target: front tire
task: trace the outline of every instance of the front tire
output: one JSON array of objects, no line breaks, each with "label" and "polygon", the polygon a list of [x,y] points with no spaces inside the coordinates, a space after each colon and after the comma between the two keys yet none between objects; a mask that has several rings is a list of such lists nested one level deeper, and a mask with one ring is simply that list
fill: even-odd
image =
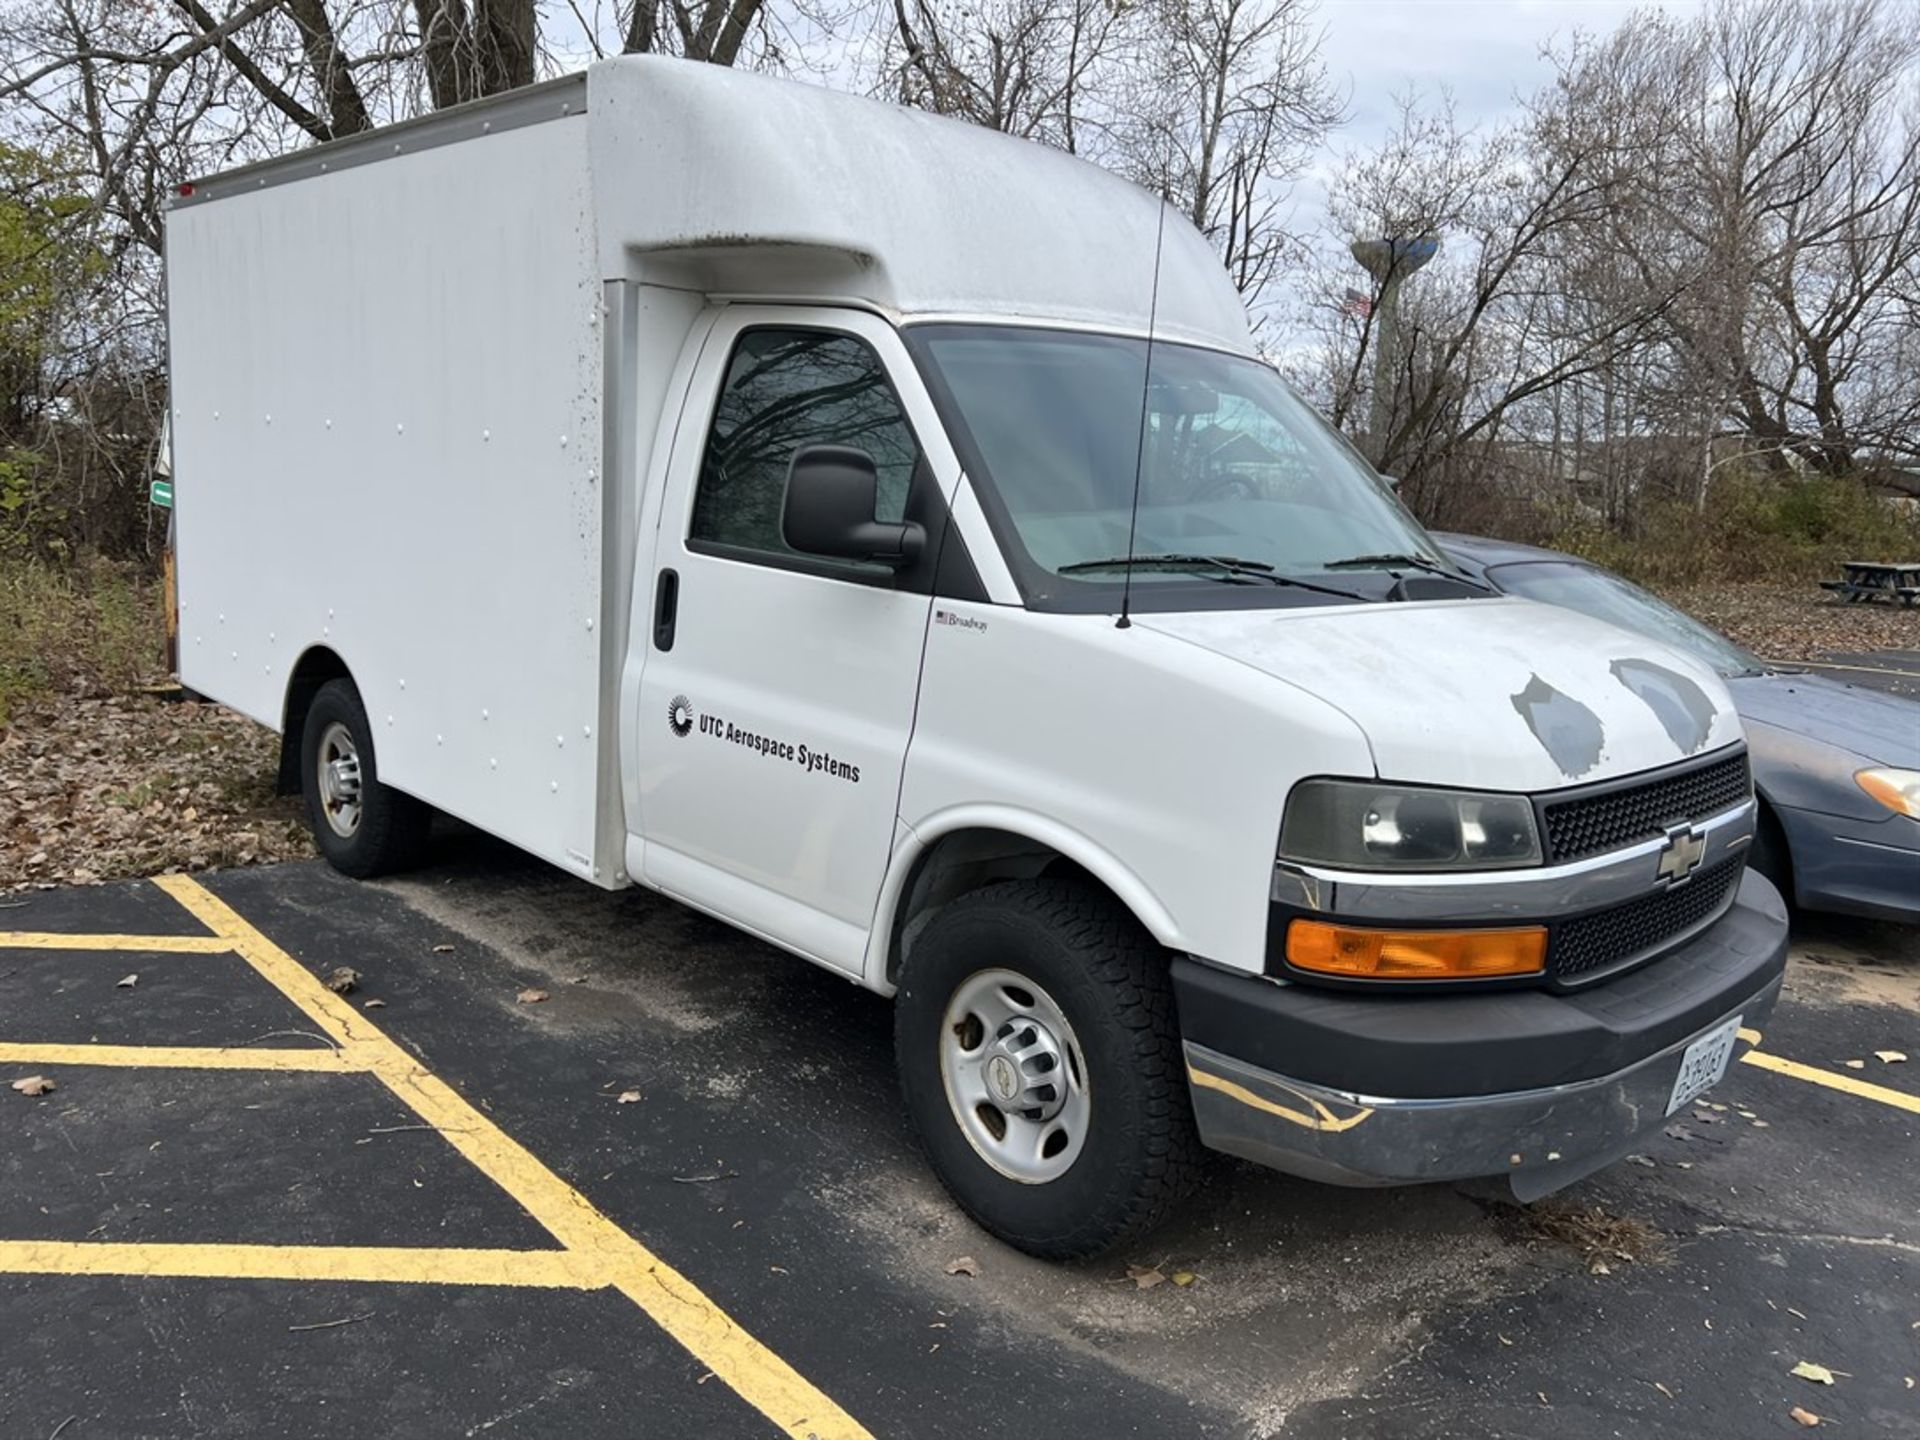
[{"label": "front tire", "polygon": [[369,721],[355,686],[347,679],[334,679],[318,689],[301,728],[303,791],[316,844],[331,865],[354,878],[370,878],[403,869],[417,862],[425,847],[433,813],[424,803],[381,784]]},{"label": "front tire", "polygon": [[1791,860],[1783,829],[1777,817],[1763,802],[1758,809],[1754,839],[1748,853],[1748,866],[1763,876],[1774,886],[1791,911],[1796,907]]},{"label": "front tire", "polygon": [[927,923],[904,969],[896,999],[896,1055],[910,1121],[936,1173],[961,1207],[991,1233],[1027,1253],[1053,1260],[1096,1256],[1153,1227],[1199,1180],[1202,1158],[1188,1095],[1166,955],[1113,898],[1089,884],[1043,880],[998,883],[955,899]]}]

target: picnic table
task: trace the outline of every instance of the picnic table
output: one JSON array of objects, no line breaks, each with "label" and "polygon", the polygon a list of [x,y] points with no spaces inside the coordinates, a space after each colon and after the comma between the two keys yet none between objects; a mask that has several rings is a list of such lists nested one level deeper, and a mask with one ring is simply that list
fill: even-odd
[{"label": "picnic table", "polygon": [[1847,561],[1842,564],[1845,579],[1820,581],[1821,587],[1841,594],[1847,603],[1865,602],[1882,598],[1910,606],[1920,597],[1920,562],[1898,563]]}]

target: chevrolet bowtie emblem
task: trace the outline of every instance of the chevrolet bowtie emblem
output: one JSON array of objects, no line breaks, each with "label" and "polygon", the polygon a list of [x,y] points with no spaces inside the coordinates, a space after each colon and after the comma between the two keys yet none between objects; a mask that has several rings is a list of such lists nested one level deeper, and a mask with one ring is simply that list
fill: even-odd
[{"label": "chevrolet bowtie emblem", "polygon": [[1659,854],[1657,874],[1670,888],[1686,881],[1698,869],[1704,858],[1707,847],[1707,838],[1693,829],[1690,825],[1682,824],[1667,828],[1665,843]]}]

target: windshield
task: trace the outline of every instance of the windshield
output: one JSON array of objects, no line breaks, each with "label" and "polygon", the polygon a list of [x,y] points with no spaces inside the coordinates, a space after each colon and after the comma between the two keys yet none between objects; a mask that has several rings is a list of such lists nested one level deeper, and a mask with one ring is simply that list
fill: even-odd
[{"label": "windshield", "polygon": [[1619,576],[1586,564],[1568,561],[1514,563],[1489,569],[1489,577],[1505,592],[1569,608],[1693,653],[1725,676],[1766,672],[1764,662],[1708,627]]},{"label": "windshield", "polygon": [[[1194,603],[1196,587],[1236,593],[1198,603],[1284,604],[1383,598],[1394,582],[1388,569],[1451,566],[1387,487],[1267,366],[1252,359],[1156,341],[1149,375],[1145,340],[1049,330],[981,325],[928,325],[906,332],[965,456],[970,476],[1030,601],[1071,609],[1111,608],[1132,554],[1134,604],[1161,610]],[[1143,392],[1146,406],[1137,520],[1133,511]],[[1276,577],[1317,577],[1317,591]]]}]

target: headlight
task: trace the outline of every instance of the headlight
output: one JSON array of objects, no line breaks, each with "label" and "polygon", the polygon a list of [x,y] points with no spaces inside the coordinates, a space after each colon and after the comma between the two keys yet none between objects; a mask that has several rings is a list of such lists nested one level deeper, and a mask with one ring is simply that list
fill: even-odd
[{"label": "headlight", "polygon": [[1875,768],[1860,771],[1855,776],[1856,783],[1872,798],[1893,811],[1914,818],[1920,818],[1920,772],[1893,768]]},{"label": "headlight", "polygon": [[1435,871],[1504,868],[1538,865],[1542,858],[1531,802],[1523,796],[1407,787],[1357,781],[1309,780],[1295,787],[1288,803],[1281,833],[1280,854],[1282,859],[1346,869]]}]

